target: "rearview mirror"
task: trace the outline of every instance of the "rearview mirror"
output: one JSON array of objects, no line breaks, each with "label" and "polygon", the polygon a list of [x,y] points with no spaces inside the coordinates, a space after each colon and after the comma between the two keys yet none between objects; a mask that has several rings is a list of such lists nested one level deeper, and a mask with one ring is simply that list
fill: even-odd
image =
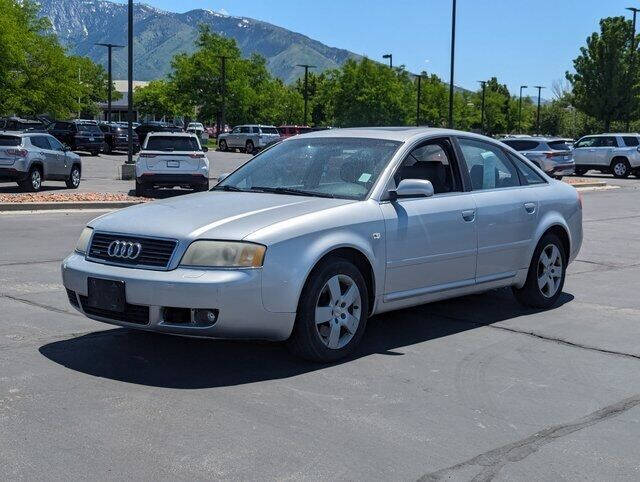
[{"label": "rearview mirror", "polygon": [[434,195],[434,189],[432,184],[429,180],[413,179],[402,179],[395,190],[389,190],[392,199],[398,198],[415,197],[430,197]]}]

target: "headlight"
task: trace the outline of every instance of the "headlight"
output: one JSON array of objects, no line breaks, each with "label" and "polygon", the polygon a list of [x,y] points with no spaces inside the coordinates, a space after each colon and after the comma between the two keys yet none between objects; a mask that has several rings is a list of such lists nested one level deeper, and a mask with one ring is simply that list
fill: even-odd
[{"label": "headlight", "polygon": [[188,248],[182,259],[181,266],[216,267],[243,267],[248,268],[261,267],[263,263],[266,247],[258,244],[239,242],[213,241],[195,241]]},{"label": "headlight", "polygon": [[86,254],[93,231],[93,229],[89,227],[85,227],[82,232],[77,242],[75,250],[79,253]]}]

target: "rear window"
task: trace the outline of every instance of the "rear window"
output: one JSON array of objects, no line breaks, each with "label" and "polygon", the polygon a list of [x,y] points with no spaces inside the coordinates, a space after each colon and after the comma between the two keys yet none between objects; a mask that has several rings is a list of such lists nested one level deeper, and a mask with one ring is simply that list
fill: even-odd
[{"label": "rear window", "polygon": [[277,128],[273,127],[261,127],[260,129],[262,134],[272,134],[279,135]]},{"label": "rear window", "polygon": [[77,127],[78,131],[85,132],[93,133],[97,133],[99,134],[102,132],[99,127],[98,125],[90,124],[78,124]]},{"label": "rear window", "polygon": [[518,151],[526,151],[533,150],[537,148],[539,143],[537,141],[525,140],[504,140],[503,143],[509,146]]},{"label": "rear window", "polygon": [[21,137],[14,136],[0,135],[0,146],[17,146],[21,145],[22,141]]},{"label": "rear window", "polygon": [[147,139],[146,150],[169,151],[199,151],[200,147],[196,138],[192,137],[159,136],[152,136]]},{"label": "rear window", "polygon": [[548,145],[552,150],[557,151],[566,151],[570,150],[570,146],[563,140],[559,140],[561,141],[552,141],[548,142]]},{"label": "rear window", "polygon": [[633,136],[625,136],[624,135],[623,140],[626,146],[631,147],[635,147],[639,145],[640,143],[638,138]]}]

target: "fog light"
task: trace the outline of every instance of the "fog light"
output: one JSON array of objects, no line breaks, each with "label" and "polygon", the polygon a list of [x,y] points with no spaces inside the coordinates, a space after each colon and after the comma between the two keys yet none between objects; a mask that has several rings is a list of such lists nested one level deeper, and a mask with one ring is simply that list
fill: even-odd
[{"label": "fog light", "polygon": [[214,309],[194,309],[194,322],[200,324],[206,324],[211,325],[217,322],[218,314],[218,310]]}]

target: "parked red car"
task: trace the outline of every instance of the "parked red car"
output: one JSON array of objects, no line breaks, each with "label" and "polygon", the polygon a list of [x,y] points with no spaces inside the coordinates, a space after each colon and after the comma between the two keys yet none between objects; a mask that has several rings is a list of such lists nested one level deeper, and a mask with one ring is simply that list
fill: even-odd
[{"label": "parked red car", "polygon": [[282,138],[286,138],[301,134],[308,133],[306,132],[311,132],[312,128],[308,126],[286,125],[284,126],[280,126],[277,128]]}]

